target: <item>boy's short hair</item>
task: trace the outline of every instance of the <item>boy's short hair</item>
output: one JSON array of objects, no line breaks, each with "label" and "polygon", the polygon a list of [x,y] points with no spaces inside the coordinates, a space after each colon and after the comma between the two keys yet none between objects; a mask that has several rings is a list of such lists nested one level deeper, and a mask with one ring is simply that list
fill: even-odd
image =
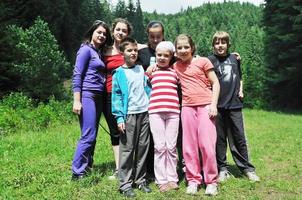
[{"label": "boy's short hair", "polygon": [[130,37],[125,37],[127,38],[122,39],[119,46],[119,50],[122,52],[124,52],[126,46],[130,44],[134,44],[137,45],[137,41],[134,39]]},{"label": "boy's short hair", "polygon": [[228,48],[231,46],[230,37],[228,33],[224,31],[218,31],[213,35],[212,42],[212,46],[214,46],[215,42],[218,40],[222,40],[226,41]]}]

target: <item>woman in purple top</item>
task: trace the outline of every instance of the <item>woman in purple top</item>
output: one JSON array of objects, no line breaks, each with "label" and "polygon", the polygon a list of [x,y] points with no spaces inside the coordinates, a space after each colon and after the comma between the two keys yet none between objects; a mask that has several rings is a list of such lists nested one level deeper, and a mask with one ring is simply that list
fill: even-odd
[{"label": "woman in purple top", "polygon": [[84,41],[77,53],[76,61],[73,73],[73,92],[74,96],[73,107],[73,112],[79,115],[79,119],[81,131],[81,136],[77,145],[72,164],[72,179],[75,180],[85,177],[92,167],[93,161],[93,157],[98,130],[98,126],[103,106],[103,94],[105,79],[105,65],[102,59],[102,53],[106,47],[112,45],[112,39],[110,34],[110,30],[107,24],[100,20],[96,20],[86,33],[84,36]]}]

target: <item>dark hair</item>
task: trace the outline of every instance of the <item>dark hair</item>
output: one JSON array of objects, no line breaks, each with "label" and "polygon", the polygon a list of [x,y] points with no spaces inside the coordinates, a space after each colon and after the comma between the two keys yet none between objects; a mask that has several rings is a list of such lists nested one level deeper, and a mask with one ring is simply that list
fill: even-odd
[{"label": "dark hair", "polygon": [[137,45],[137,41],[134,39],[130,37],[125,37],[127,38],[122,39],[119,46],[119,50],[122,52],[124,52],[126,46],[130,44],[134,44]]},{"label": "dark hair", "polygon": [[120,23],[126,24],[128,30],[128,34],[129,36],[132,32],[133,28],[131,24],[128,20],[121,18],[117,18],[113,21],[112,26],[112,30],[110,31],[114,32],[114,30],[117,24]]},{"label": "dark hair", "polygon": [[196,50],[196,47],[194,42],[190,35],[186,34],[181,34],[176,37],[174,45],[177,52],[177,44],[178,40],[180,40],[187,39],[192,49],[192,54],[193,56]]},{"label": "dark hair", "polygon": [[93,33],[99,26],[102,26],[106,31],[106,39],[103,45],[101,45],[100,50],[102,51],[109,46],[111,46],[113,43],[113,39],[112,39],[109,26],[104,22],[100,20],[96,20],[92,25],[87,31],[84,35],[84,39],[83,43],[88,44],[91,42]]},{"label": "dark hair", "polygon": [[149,32],[150,28],[154,28],[161,27],[162,28],[162,32],[164,36],[164,28],[163,24],[159,21],[152,21],[148,23],[146,30],[147,34],[149,34]]}]

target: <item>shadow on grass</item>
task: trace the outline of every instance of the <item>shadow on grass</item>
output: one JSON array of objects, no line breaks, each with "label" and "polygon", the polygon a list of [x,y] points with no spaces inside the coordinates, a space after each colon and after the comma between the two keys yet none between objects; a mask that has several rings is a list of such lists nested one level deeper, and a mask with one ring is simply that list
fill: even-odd
[{"label": "shadow on grass", "polygon": [[108,162],[97,165],[93,165],[95,166],[93,167],[95,172],[96,173],[103,177],[103,176],[113,173],[115,169],[115,164],[112,160],[112,162]]},{"label": "shadow on grass", "polygon": [[237,166],[235,165],[229,165],[229,170],[232,175],[236,178],[243,178],[244,176]]}]

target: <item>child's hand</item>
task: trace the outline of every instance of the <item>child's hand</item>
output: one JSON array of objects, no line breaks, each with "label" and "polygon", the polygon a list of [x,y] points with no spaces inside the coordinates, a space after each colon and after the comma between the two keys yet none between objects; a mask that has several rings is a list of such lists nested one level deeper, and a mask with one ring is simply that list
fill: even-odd
[{"label": "child's hand", "polygon": [[147,68],[146,73],[148,76],[151,76],[153,72],[157,70],[157,65],[155,64],[153,65],[151,65]]},{"label": "child's hand", "polygon": [[240,99],[243,99],[244,97],[244,95],[242,91],[239,91],[238,95]]},{"label": "child's hand", "polygon": [[237,60],[240,61],[241,59],[241,57],[239,53],[237,52],[235,52],[231,53],[235,55]]},{"label": "child's hand", "polygon": [[125,123],[119,123],[118,126],[118,130],[122,133],[124,134],[125,132]]},{"label": "child's hand", "polygon": [[209,118],[213,118],[217,116],[217,106],[216,106],[212,104],[210,104],[209,109]]}]

